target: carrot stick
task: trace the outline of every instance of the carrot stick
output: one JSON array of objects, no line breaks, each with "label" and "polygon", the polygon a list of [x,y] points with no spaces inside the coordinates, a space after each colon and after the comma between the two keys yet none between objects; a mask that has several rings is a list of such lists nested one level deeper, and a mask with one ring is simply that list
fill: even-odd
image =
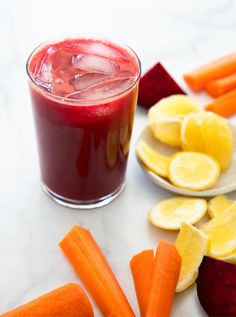
[{"label": "carrot stick", "polygon": [[232,74],[223,78],[216,80],[215,80],[211,82],[206,86],[206,90],[209,95],[213,97],[218,97],[234,89],[236,89],[236,72]]},{"label": "carrot stick", "polygon": [[181,258],[175,246],[165,241],[160,241],[159,245],[157,249],[155,257],[154,266],[152,285],[146,313],[145,317],[168,317],[170,316],[173,299],[175,293],[176,287],[179,277],[181,266]]},{"label": "carrot stick", "polygon": [[234,114],[236,113],[236,89],[233,90],[217,98],[207,105],[205,106],[205,110],[214,112],[224,117],[229,117]]},{"label": "carrot stick", "polygon": [[227,76],[235,72],[236,72],[236,52],[235,52],[231,54],[230,54],[201,67],[195,70],[185,74],[183,76],[186,82],[192,90],[197,91],[199,91],[205,88],[207,84],[214,80]]},{"label": "carrot stick", "polygon": [[102,312],[104,316],[118,317],[122,316],[128,317],[135,316],[117,280],[103,254],[90,233],[87,229],[78,226],[73,228],[61,242],[60,246],[64,253],[67,257],[90,292]]},{"label": "carrot stick", "polygon": [[3,317],[93,317],[94,315],[92,307],[90,302],[87,296],[83,290],[76,284],[67,284],[30,302],[0,316]]},{"label": "carrot stick", "polygon": [[131,259],[130,264],[131,269],[133,277],[136,293],[139,305],[140,312],[142,317],[146,316],[145,315],[148,302],[152,283],[152,277],[154,265],[154,254],[153,250],[145,250],[140,253],[136,255]]}]

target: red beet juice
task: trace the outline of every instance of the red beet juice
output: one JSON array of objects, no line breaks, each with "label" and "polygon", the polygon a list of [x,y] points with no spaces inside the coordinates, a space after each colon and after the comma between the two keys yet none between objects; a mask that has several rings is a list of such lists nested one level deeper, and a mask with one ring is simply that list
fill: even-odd
[{"label": "red beet juice", "polygon": [[67,206],[81,208],[90,208],[108,203],[121,191],[124,185],[129,146],[137,100],[140,66],[138,58],[133,51],[124,45],[114,43],[106,40],[87,39],[67,39],[43,44],[32,53],[28,61],[27,66],[38,144],[42,184],[46,192],[56,201]]}]

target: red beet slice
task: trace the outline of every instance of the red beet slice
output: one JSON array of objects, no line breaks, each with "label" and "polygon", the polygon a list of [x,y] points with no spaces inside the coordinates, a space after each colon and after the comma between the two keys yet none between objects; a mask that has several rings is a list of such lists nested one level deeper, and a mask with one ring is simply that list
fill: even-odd
[{"label": "red beet slice", "polygon": [[219,260],[208,257],[205,256],[200,266],[199,270],[199,274],[197,280],[197,292],[199,300],[203,308],[209,316],[236,317],[236,265]]},{"label": "red beet slice", "polygon": [[176,94],[186,94],[174,80],[171,76],[161,64],[162,63],[158,63],[150,69],[147,73],[142,76],[140,80],[139,89],[138,104],[145,108],[149,108],[161,99],[168,96]]}]

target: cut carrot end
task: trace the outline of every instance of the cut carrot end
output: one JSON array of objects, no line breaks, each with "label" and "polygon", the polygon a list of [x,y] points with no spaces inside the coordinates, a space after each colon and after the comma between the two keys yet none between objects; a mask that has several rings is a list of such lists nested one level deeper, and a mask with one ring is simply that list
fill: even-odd
[{"label": "cut carrot end", "polygon": [[152,283],[153,270],[154,266],[154,254],[153,250],[145,250],[140,253],[136,255],[132,258],[130,262],[130,267],[132,272],[136,293],[138,302],[141,316],[144,317],[146,312],[148,302]]},{"label": "cut carrot end", "polygon": [[207,111],[215,112],[214,111],[214,106],[212,104],[208,104],[207,107],[206,105],[204,109]]},{"label": "cut carrot end", "polygon": [[229,117],[235,114],[236,112],[236,89],[233,90],[217,98],[207,105],[205,107],[206,110],[214,112],[219,115],[223,116],[224,117]]},{"label": "cut carrot end", "polygon": [[162,240],[158,245],[155,257],[153,275],[152,285],[148,304],[146,313],[146,317],[160,316],[163,317],[169,317],[171,312],[172,305],[173,299],[178,281],[181,267],[181,258],[175,246],[175,245]]},{"label": "cut carrot end", "polygon": [[236,72],[236,52],[235,52],[231,54],[223,57],[205,65],[194,70],[184,75],[184,79],[191,89],[195,91],[199,91],[204,89],[209,83],[217,79],[227,76]]},{"label": "cut carrot end", "polygon": [[220,89],[221,88],[218,88],[216,83],[215,82],[214,80],[213,82],[211,82],[206,86],[206,90],[207,94],[214,98],[215,98],[221,95],[222,93]]},{"label": "cut carrot end", "polygon": [[110,316],[115,317],[122,316],[133,317],[134,314],[116,278],[109,265],[97,244],[88,230],[78,226],[72,229],[62,241],[60,244],[61,248],[90,292],[99,307],[105,316]]},{"label": "cut carrot end", "polygon": [[206,91],[210,96],[214,97],[218,97],[224,94],[233,90],[234,89],[236,89],[236,72],[230,75],[219,79],[211,82],[206,86]]},{"label": "cut carrot end", "polygon": [[51,317],[49,316],[66,317],[70,316],[77,317],[93,317],[94,315],[92,307],[90,302],[85,292],[76,284],[67,284],[30,302],[22,306],[0,316],[3,317],[31,317],[35,316],[40,317]]},{"label": "cut carrot end", "polygon": [[202,87],[198,85],[193,75],[189,73],[186,74],[185,75],[184,73],[183,78],[187,84],[191,89],[192,90],[195,92],[197,92],[201,91]]}]

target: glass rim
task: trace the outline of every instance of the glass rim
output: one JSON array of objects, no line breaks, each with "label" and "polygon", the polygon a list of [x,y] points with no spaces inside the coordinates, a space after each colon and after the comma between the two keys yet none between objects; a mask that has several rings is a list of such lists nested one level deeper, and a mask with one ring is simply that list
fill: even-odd
[{"label": "glass rim", "polygon": [[[135,51],[127,45],[121,42],[103,38],[97,37],[82,37],[76,36],[78,37],[72,36],[74,37],[65,37],[60,39],[54,40],[47,40],[38,45],[30,54],[27,60],[26,65],[26,72],[31,85],[33,85],[33,88],[44,95],[48,98],[54,101],[57,101],[64,104],[77,105],[94,105],[105,104],[118,99],[122,96],[125,95],[134,88],[137,84],[140,78],[141,74],[141,63],[139,58]],[[67,97],[59,96],[53,93],[46,91],[42,87],[38,85],[34,78],[30,75],[29,67],[31,60],[36,53],[40,51],[43,47],[49,44],[54,44],[62,42],[66,40],[74,40],[72,39],[91,40],[95,40],[103,42],[106,42],[117,45],[119,47],[123,48],[128,51],[131,55],[133,55],[137,63],[138,69],[135,75],[135,79],[131,86],[118,93],[108,97],[98,99],[90,100],[83,100],[75,99]]]}]

